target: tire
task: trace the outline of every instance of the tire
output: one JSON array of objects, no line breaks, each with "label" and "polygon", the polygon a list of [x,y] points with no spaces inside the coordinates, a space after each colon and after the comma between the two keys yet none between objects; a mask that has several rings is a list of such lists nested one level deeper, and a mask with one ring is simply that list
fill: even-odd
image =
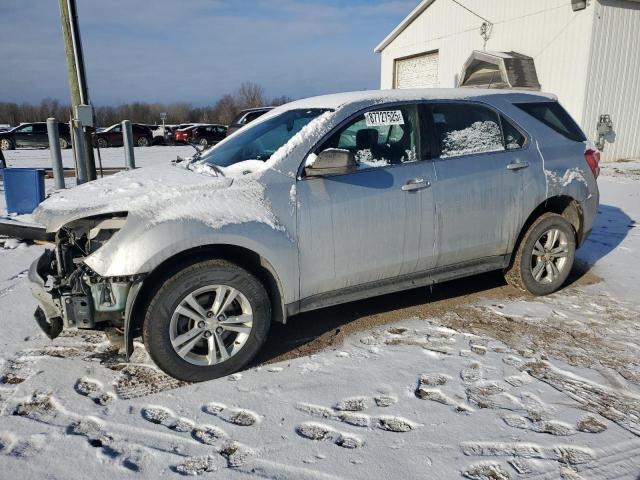
[{"label": "tire", "polygon": [[69,148],[69,143],[66,139],[61,137],[60,139],[59,137],[59,144],[61,149],[63,150]]},{"label": "tire", "polygon": [[557,291],[564,285],[574,264],[576,248],[576,235],[573,227],[563,216],[553,213],[546,213],[541,216],[529,227],[521,241],[515,254],[511,265],[505,273],[505,278],[510,284],[519,289],[537,296],[548,295]]},{"label": "tire", "polygon": [[201,138],[198,140],[198,144],[201,146],[206,148],[208,145],[208,140],[205,138]]},{"label": "tire", "polygon": [[0,141],[0,149],[3,150],[12,150],[15,148],[11,140],[6,138],[1,140]]},{"label": "tire", "polygon": [[[162,284],[153,297],[147,309],[143,327],[143,338],[145,346],[154,362],[166,373],[180,380],[194,382],[206,381],[234,373],[246,366],[256,355],[266,340],[271,321],[271,307],[268,295],[263,285],[251,274],[233,263],[223,260],[211,260],[188,266],[171,277]],[[217,298],[225,306],[229,299],[228,291],[237,293],[227,308],[216,309]],[[195,312],[193,305],[194,299],[204,311],[205,317]],[[218,341],[222,341],[228,358],[224,357]],[[248,318],[251,314],[251,326],[249,321],[241,322],[241,318]]]},{"label": "tire", "polygon": [[151,143],[148,137],[144,136],[142,136],[138,138],[137,142],[137,146],[140,147],[146,147],[150,146]]},{"label": "tire", "polygon": [[98,138],[96,142],[97,147],[101,149],[105,149],[109,147],[109,143],[107,139],[103,138]]}]

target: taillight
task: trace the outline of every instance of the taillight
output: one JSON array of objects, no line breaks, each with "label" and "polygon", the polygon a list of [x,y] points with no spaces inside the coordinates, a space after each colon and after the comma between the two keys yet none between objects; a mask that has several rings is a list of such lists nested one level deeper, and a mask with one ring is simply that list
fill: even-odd
[{"label": "taillight", "polygon": [[585,159],[596,179],[600,176],[600,169],[599,164],[601,159],[601,155],[599,151],[592,149],[588,149],[585,153]]}]

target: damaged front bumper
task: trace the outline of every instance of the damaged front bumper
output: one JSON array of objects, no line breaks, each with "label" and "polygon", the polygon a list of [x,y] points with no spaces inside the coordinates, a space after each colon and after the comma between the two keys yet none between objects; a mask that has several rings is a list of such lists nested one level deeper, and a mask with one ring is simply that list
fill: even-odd
[{"label": "damaged front bumper", "polygon": [[45,290],[45,282],[38,272],[45,267],[46,263],[50,260],[51,251],[47,251],[39,258],[33,262],[29,270],[28,277],[31,283],[31,292],[38,302],[40,306],[35,311],[34,316],[37,323],[47,336],[51,339],[56,338],[61,332],[63,328],[63,323],[61,311],[51,295]]},{"label": "damaged front bumper", "polygon": [[[128,331],[133,304],[142,284],[142,277],[103,278],[91,273],[88,269],[80,265],[73,274],[61,280],[56,265],[56,253],[47,249],[30,267],[28,276],[31,283],[31,291],[39,306],[34,314],[36,322],[49,338],[54,339],[66,328],[72,328],[94,330],[103,330],[109,327],[122,328]],[[132,351],[132,342],[125,333],[128,357]]]}]

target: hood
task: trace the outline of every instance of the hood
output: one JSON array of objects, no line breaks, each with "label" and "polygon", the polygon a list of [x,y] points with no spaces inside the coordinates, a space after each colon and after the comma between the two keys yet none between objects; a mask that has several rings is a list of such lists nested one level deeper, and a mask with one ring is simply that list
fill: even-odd
[{"label": "hood", "polygon": [[264,197],[264,188],[257,175],[248,175],[240,178],[218,177],[196,173],[170,165],[164,165],[123,172],[70,189],[56,192],[39,206],[34,213],[35,221],[46,226],[47,232],[55,232],[68,223],[81,218],[119,212],[128,212],[129,216],[136,216],[151,225],[165,221],[186,218],[199,220],[213,227],[218,227],[226,223],[238,223],[252,220],[265,222],[273,226],[277,223]]}]

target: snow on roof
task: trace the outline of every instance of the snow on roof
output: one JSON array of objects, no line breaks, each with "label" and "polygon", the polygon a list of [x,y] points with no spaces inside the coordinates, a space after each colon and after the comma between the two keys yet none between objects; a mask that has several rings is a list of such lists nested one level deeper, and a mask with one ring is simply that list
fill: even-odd
[{"label": "snow on roof", "polygon": [[295,101],[278,108],[273,112],[274,116],[281,111],[302,108],[321,108],[336,109],[349,104],[364,104],[368,103],[372,105],[389,102],[436,100],[458,100],[513,94],[556,100],[554,95],[522,90],[461,88],[435,88],[433,89],[408,89],[374,90],[341,93],[307,98]]}]

